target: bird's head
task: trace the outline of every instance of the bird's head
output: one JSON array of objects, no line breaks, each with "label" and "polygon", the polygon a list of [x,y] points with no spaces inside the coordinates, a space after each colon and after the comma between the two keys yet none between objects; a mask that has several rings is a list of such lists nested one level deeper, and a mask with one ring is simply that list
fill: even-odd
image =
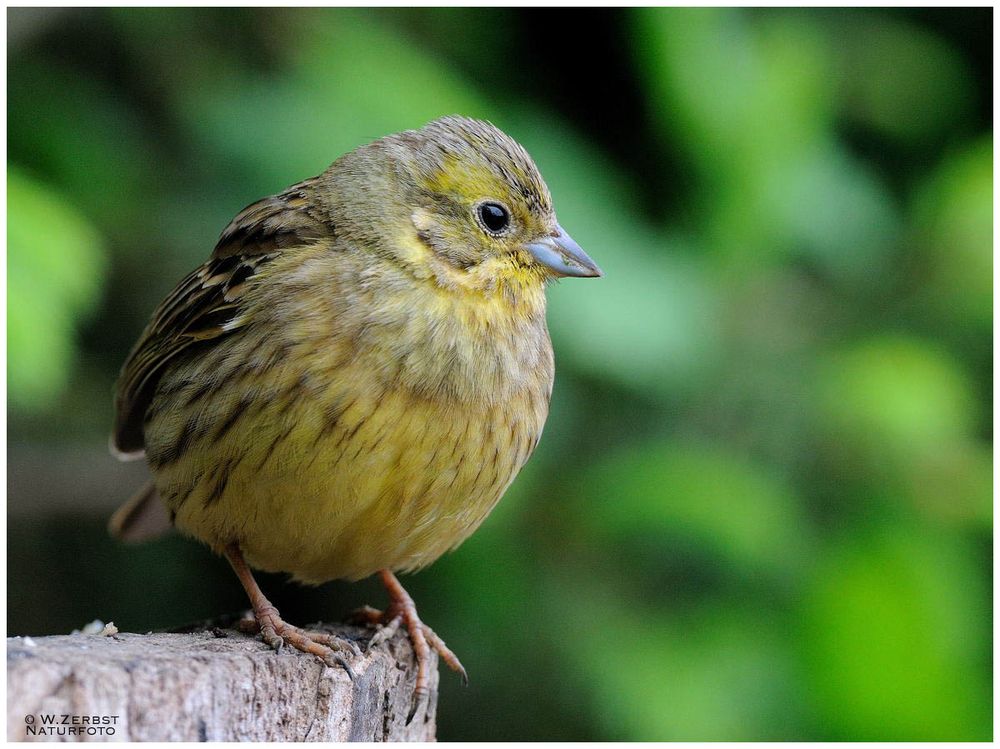
[{"label": "bird's head", "polygon": [[602,275],[601,270],[558,224],[549,191],[533,161],[522,146],[490,123],[451,115],[434,121],[420,129],[388,136],[354,152],[343,168],[359,171],[376,165],[382,179],[368,181],[367,199],[386,192],[399,198],[382,200],[384,221],[378,234],[392,236],[392,253],[412,268],[450,284],[466,287],[495,288],[499,285],[543,284],[546,280],[562,276],[593,277]]}]

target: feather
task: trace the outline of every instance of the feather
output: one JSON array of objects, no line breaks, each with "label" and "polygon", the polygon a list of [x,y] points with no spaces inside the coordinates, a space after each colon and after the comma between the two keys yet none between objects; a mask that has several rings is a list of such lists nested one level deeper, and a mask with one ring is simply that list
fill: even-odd
[{"label": "feather", "polygon": [[152,479],[125,503],[117,509],[109,521],[108,530],[112,536],[126,542],[137,543],[161,536],[172,529],[172,521],[167,509],[160,499]]},{"label": "feather", "polygon": [[317,180],[313,179],[296,184],[279,194],[257,201],[241,211],[223,232],[210,260],[183,279],[160,305],[124,365],[116,390],[116,420],[112,438],[112,452],[125,460],[140,455],[144,447],[143,423],[157,386],[167,366],[246,325],[248,321],[240,318],[241,302],[249,281],[262,266],[288,247],[305,245],[332,235],[333,227],[310,211],[308,197]]}]

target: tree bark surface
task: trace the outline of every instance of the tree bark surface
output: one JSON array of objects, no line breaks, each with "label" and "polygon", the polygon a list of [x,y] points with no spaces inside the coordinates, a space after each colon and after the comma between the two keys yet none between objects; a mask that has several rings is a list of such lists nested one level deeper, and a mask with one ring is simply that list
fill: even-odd
[{"label": "tree bark surface", "polygon": [[[431,690],[427,705],[407,724],[417,670],[411,646],[404,632],[359,657],[344,651],[356,678],[352,681],[344,669],[327,667],[316,658],[287,647],[277,654],[257,638],[234,629],[213,628],[203,632],[19,637],[7,639],[8,665],[7,719],[9,740],[20,741],[429,741],[434,740],[438,677],[436,662],[431,671]],[[323,628],[357,642],[363,652],[373,630],[356,627]]]}]

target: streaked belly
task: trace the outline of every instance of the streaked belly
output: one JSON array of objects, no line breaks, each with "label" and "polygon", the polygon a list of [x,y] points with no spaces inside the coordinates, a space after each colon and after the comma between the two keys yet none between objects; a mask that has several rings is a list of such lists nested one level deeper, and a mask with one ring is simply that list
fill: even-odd
[{"label": "streaked belly", "polygon": [[547,392],[526,392],[498,404],[473,407],[452,401],[424,399],[406,391],[361,393],[327,402],[306,398],[288,403],[277,400],[254,413],[253,429],[231,430],[224,438],[203,447],[196,460],[183,462],[184,474],[168,465],[157,473],[157,486],[175,514],[178,528],[216,547],[238,540],[250,564],[263,570],[288,572],[304,582],[363,578],[384,567],[404,571],[421,568],[464,541],[483,521],[532,452],[540,436],[547,409]]}]

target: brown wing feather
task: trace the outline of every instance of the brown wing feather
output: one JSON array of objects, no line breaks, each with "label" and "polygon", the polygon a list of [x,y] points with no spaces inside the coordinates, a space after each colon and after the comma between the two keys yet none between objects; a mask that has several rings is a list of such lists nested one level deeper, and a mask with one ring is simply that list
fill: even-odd
[{"label": "brown wing feather", "polygon": [[314,213],[312,195],[317,180],[311,179],[294,185],[280,194],[263,199],[244,208],[222,233],[210,260],[183,279],[157,308],[150,322],[125,362],[116,388],[116,419],[112,440],[112,447],[124,457],[144,450],[143,420],[159,381],[166,367],[180,356],[190,355],[200,346],[209,345],[246,324],[238,317],[247,281],[259,268],[286,248],[310,243],[332,235],[333,226]]}]

